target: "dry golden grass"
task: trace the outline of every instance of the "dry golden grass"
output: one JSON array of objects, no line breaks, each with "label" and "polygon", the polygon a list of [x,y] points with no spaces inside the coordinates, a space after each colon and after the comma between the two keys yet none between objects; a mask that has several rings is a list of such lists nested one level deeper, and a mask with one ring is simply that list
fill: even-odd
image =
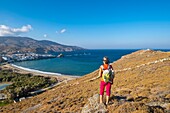
[{"label": "dry golden grass", "polygon": [[[141,65],[151,62],[165,58],[170,58],[170,53],[166,52],[155,51],[147,50],[141,50],[125,56],[120,59],[112,64],[115,70],[120,70],[116,72],[116,76],[114,80],[114,84],[112,86],[111,102],[115,102],[107,107],[109,112],[110,113],[148,113],[152,111],[161,113],[168,109],[170,100],[169,98],[170,92],[170,60],[168,60],[161,62],[154,63],[146,65]],[[0,108],[1,110],[0,112],[17,112],[26,111],[31,113],[42,112],[54,112],[58,111],[63,112],[80,112],[84,106],[88,101],[88,98],[92,97],[95,94],[99,93],[99,84],[100,80],[98,79],[92,81],[88,81],[92,78],[98,76],[98,70],[95,71],[80,78],[75,79],[67,82],[64,82],[54,88],[34,97],[23,101],[6,106]],[[162,108],[158,108],[153,105],[150,105],[154,102],[158,102],[156,103]],[[132,68],[128,70],[120,71],[126,68]],[[125,98],[124,101],[126,102],[122,102],[121,98]],[[162,106],[166,106],[166,109],[161,107]],[[143,66],[136,67],[140,65]]]}]

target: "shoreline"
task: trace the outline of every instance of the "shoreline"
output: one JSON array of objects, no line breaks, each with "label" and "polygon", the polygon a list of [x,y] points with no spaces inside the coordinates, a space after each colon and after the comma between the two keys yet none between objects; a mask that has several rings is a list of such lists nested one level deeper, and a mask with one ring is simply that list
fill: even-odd
[{"label": "shoreline", "polygon": [[27,68],[13,64],[9,64],[13,67],[18,68],[26,71],[35,72],[43,74],[47,74],[52,75],[62,76],[62,74],[58,73],[47,72],[33,69]]},{"label": "shoreline", "polygon": [[0,82],[0,86],[4,84],[12,84],[12,82]]},{"label": "shoreline", "polygon": [[34,75],[37,76],[52,77],[56,78],[60,81],[67,80],[71,80],[77,78],[79,78],[79,76],[64,75],[59,73],[55,73],[42,71],[31,69],[15,65],[16,64],[7,64],[0,66],[1,67],[3,71],[4,70],[10,69],[14,71],[13,72],[24,74],[29,74],[29,73]]},{"label": "shoreline", "polygon": [[12,84],[12,82],[1,82],[0,85],[0,93],[1,91],[2,90],[6,88],[6,87]]}]

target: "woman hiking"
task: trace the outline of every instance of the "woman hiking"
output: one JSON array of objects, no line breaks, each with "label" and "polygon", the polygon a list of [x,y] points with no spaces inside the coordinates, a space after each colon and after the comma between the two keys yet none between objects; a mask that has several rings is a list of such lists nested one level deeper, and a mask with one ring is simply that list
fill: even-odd
[{"label": "woman hiking", "polygon": [[103,57],[103,65],[100,66],[99,71],[99,75],[101,79],[100,82],[100,104],[104,102],[103,101],[104,90],[106,86],[106,104],[105,102],[106,106],[107,106],[109,102],[109,99],[111,91],[111,85],[113,84],[114,72],[112,67],[109,63],[109,61],[108,57]]}]

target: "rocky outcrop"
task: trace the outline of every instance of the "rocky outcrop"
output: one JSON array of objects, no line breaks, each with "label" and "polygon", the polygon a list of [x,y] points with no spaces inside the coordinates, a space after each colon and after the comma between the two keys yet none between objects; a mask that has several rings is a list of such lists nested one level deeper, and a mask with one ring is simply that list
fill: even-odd
[{"label": "rocky outcrop", "polygon": [[108,112],[105,105],[102,103],[103,104],[99,104],[99,94],[96,94],[92,96],[93,97],[88,98],[88,102],[86,103],[82,109],[81,113],[101,113],[99,112],[103,113],[107,113]]}]

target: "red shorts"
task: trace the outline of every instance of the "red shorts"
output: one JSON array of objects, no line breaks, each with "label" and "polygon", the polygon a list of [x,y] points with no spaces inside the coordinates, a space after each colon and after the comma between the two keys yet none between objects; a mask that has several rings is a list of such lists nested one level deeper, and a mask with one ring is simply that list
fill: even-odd
[{"label": "red shorts", "polygon": [[106,95],[109,96],[110,96],[111,90],[111,83],[109,82],[105,83],[107,82],[101,81],[100,84],[100,95],[103,95],[104,94],[104,90],[106,86]]}]

